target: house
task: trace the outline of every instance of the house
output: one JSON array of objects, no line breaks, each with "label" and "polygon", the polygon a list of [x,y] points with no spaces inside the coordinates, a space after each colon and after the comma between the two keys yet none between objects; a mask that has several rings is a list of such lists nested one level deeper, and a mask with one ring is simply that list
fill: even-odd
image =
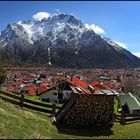
[{"label": "house", "polygon": [[38,87],[37,90],[37,94],[43,93],[47,91],[48,88],[44,85],[42,85]]},{"label": "house", "polygon": [[63,96],[60,96],[57,89],[54,87],[50,89],[44,93],[39,95],[40,99],[40,100],[48,102],[62,103],[63,101],[69,97],[72,91],[70,90],[64,90],[63,92]]},{"label": "house", "polygon": [[134,116],[140,116],[140,97],[137,96],[132,94],[129,92],[130,93],[125,93],[121,94],[118,96],[119,106],[119,111],[121,111],[125,116],[129,115]]},{"label": "house", "polygon": [[43,93],[39,94],[40,100],[48,102],[62,103],[63,102],[69,97],[72,92],[72,91],[68,83],[67,82],[63,82],[61,83],[57,86],[50,88],[45,92],[41,92]]},{"label": "house", "polygon": [[111,79],[107,76],[101,75],[99,78],[100,81],[109,81]]},{"label": "house", "polygon": [[43,81],[41,84],[46,86],[49,85],[48,81]]},{"label": "house", "polygon": [[26,91],[27,91],[27,93],[31,95],[35,95],[36,92],[36,88],[34,87],[28,87]]}]

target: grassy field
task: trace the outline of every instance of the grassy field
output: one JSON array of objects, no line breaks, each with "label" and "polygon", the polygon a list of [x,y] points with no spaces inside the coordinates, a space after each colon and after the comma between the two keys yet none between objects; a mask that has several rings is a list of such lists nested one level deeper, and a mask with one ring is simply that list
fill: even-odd
[{"label": "grassy field", "polygon": [[0,139],[10,139],[8,138],[17,139],[55,139],[92,139],[96,138],[109,139],[118,138],[125,139],[140,138],[140,120],[127,123],[125,126],[120,125],[119,122],[115,122],[113,127],[110,129],[105,128],[99,129],[93,130],[95,129],[86,130],[88,129],[78,130],[70,130],[64,129],[60,130],[55,127],[55,126],[51,124],[49,117],[49,115],[27,109],[22,109],[19,107],[6,102],[0,100]]}]

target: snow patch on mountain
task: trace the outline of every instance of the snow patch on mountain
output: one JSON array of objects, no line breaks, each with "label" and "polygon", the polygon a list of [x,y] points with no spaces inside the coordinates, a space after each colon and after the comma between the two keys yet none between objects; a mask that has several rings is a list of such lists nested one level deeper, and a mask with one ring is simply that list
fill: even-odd
[{"label": "snow patch on mountain", "polygon": [[113,46],[115,50],[120,51],[123,49],[127,49],[127,46],[122,43],[121,43],[117,41],[115,41],[107,37],[103,37],[102,35],[102,38],[108,43]]},{"label": "snow patch on mountain", "polygon": [[32,22],[25,23],[21,21],[20,20],[17,24],[21,25],[24,29],[25,31],[28,35],[30,43],[33,44],[32,38],[34,31],[32,31],[33,24],[32,23]]},{"label": "snow patch on mountain", "polygon": [[0,45],[1,47],[5,47],[7,45],[7,41],[6,43],[3,39],[1,40],[0,41]]},{"label": "snow patch on mountain", "polygon": [[79,52],[79,48],[76,52],[75,50],[75,54],[76,56]]},{"label": "snow patch on mountain", "polygon": [[4,41],[2,38],[0,41],[0,43]]},{"label": "snow patch on mountain", "polygon": [[3,42],[5,43],[1,46],[4,47],[7,45],[7,42]]},{"label": "snow patch on mountain", "polygon": [[1,47],[5,47],[7,44],[8,43],[3,40],[0,40],[0,45]]},{"label": "snow patch on mountain", "polygon": [[140,58],[140,52],[133,52],[135,53],[131,53],[134,55]]},{"label": "snow patch on mountain", "polygon": [[126,49],[128,48],[126,45],[120,42],[116,41],[114,41],[114,42],[123,48]]},{"label": "snow patch on mountain", "polygon": [[50,59],[51,61],[50,49],[48,46],[48,54],[49,60],[48,64],[51,65],[52,65]]}]

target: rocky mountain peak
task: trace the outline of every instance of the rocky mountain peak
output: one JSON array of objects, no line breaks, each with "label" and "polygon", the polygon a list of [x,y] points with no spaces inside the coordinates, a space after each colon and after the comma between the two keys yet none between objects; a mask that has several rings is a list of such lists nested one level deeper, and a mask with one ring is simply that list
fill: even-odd
[{"label": "rocky mountain peak", "polygon": [[8,24],[7,28],[1,32],[0,39],[0,47],[7,53],[14,55],[14,57],[19,59],[19,61],[24,62],[34,63],[41,64],[49,64],[56,65],[64,67],[97,67],[95,66],[104,67],[125,67],[129,66],[131,67],[140,66],[140,59],[136,57],[132,54],[123,48],[121,46],[111,39],[106,37],[102,37],[94,32],[94,30],[86,27],[84,23],[80,20],[75,17],[75,16],[67,14],[56,14],[52,15],[46,15],[48,16],[39,20],[31,19],[33,20],[25,20],[12,24]]}]

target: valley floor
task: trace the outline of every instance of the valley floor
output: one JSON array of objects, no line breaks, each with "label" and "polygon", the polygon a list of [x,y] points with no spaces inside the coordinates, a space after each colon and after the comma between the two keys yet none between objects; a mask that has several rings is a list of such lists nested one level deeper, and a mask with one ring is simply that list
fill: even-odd
[{"label": "valley floor", "polygon": [[22,109],[19,107],[3,101],[4,100],[0,100],[0,139],[11,139],[9,138],[16,139],[45,139],[92,139],[96,138],[109,139],[118,138],[125,139],[129,139],[140,138],[140,131],[139,133],[140,127],[140,120],[134,121],[124,126],[120,125],[119,122],[115,122],[114,126],[109,130],[105,128],[106,129],[100,129],[92,130],[94,129],[86,130],[87,129],[81,130],[59,130],[53,125],[52,124],[49,118],[49,115],[27,109]]}]

